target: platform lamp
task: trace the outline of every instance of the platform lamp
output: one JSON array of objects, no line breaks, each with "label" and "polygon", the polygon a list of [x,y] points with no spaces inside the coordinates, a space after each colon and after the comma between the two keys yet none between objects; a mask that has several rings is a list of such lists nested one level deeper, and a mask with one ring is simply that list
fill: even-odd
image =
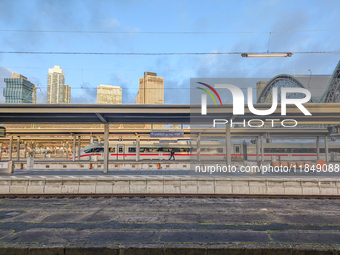
[{"label": "platform lamp", "polygon": [[290,57],[294,54],[289,52],[287,53],[242,53],[241,56],[244,57],[248,57],[246,58],[251,57]]}]

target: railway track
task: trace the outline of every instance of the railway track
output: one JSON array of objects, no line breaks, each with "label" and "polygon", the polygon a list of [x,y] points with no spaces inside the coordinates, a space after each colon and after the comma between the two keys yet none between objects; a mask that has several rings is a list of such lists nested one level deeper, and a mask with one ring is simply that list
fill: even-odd
[{"label": "railway track", "polygon": [[151,197],[174,198],[243,198],[255,199],[253,198],[262,199],[323,199],[340,199],[340,195],[267,195],[235,194],[142,194],[138,193],[134,194],[128,193],[130,194],[0,194],[0,199],[9,198],[71,198],[102,198],[100,197],[109,198],[121,198],[125,197],[130,198],[144,198]]}]

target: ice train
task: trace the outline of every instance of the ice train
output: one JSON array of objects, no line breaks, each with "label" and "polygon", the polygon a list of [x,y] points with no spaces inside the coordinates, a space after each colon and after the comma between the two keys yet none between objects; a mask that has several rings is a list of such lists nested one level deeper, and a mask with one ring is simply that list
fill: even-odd
[{"label": "ice train", "polygon": [[[140,160],[168,160],[170,156],[170,151],[173,147],[175,151],[175,158],[179,160],[189,160],[197,157],[197,150],[196,142],[188,141],[179,141],[176,143],[165,144],[165,143],[141,141],[139,157]],[[292,161],[317,160],[317,151],[315,142],[302,142],[296,141],[294,142],[280,142],[264,143],[264,160],[271,160],[272,156],[279,156],[281,160]],[[120,142],[116,141],[109,141],[109,160],[136,160],[136,143],[133,141]],[[200,158],[202,161],[207,160],[224,160],[226,156],[226,150],[225,143],[217,141],[200,141]],[[256,160],[256,145],[248,142],[245,146],[242,142],[231,142],[231,153],[232,159],[241,159]],[[100,143],[94,143],[85,147],[80,150],[80,160],[90,160],[90,156],[97,156],[97,160],[103,160],[104,156],[104,144]],[[340,158],[340,142],[329,142],[329,152],[333,157]],[[324,143],[320,142],[320,158],[325,160],[325,154]],[[79,158],[76,152],[75,159]]]}]

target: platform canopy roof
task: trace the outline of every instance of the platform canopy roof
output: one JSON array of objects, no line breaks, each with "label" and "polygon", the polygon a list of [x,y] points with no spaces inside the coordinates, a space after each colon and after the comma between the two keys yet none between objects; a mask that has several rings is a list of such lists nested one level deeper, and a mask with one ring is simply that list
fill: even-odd
[{"label": "platform canopy roof", "polygon": [[[133,124],[143,123],[166,124],[190,124],[190,120],[199,120],[201,117],[200,113],[201,109],[201,105],[187,105],[173,104],[151,105],[128,104],[112,105],[90,104],[0,104],[0,124],[19,123],[80,123],[84,124],[97,123],[110,123]],[[232,104],[226,104],[222,106],[208,105],[208,120],[210,121],[215,118],[221,118],[222,115],[225,119],[233,119],[233,121],[240,121],[252,119],[260,119],[264,120],[270,118],[281,119],[294,119],[303,124],[340,124],[340,103],[309,103],[304,105],[308,111],[313,115],[305,116],[295,105],[287,105],[287,115],[281,116],[281,105],[279,105],[274,113],[269,116],[259,116],[250,112],[245,104],[245,115],[233,115],[233,109]],[[259,110],[264,109],[268,109],[272,106],[269,104],[255,104],[254,107]]]}]

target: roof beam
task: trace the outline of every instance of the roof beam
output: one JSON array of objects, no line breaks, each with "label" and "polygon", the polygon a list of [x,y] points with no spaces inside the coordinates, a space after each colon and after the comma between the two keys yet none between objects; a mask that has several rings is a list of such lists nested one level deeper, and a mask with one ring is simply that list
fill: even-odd
[{"label": "roof beam", "polygon": [[98,118],[99,118],[102,123],[107,124],[108,123],[106,119],[99,113],[95,113]]}]

